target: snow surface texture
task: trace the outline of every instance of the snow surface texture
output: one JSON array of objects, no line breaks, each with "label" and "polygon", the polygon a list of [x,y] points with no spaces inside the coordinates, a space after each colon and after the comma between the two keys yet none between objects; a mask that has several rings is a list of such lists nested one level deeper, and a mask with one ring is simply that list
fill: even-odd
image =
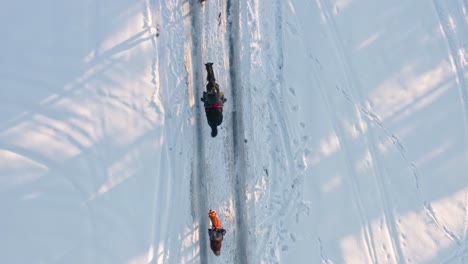
[{"label": "snow surface texture", "polygon": [[[315,0],[311,1],[209,0],[204,2],[175,0],[47,1],[8,1],[1,8],[0,115],[0,263],[376,263],[468,263],[468,1]],[[217,81],[228,99],[218,137],[211,138],[200,97],[205,86],[205,62],[213,62]],[[209,208],[217,210],[227,231],[219,258],[208,249]]]}]

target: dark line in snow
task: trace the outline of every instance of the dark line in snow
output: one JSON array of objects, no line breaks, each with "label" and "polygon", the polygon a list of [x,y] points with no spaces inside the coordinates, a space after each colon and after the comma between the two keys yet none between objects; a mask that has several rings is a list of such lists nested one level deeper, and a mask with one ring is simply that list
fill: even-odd
[{"label": "dark line in snow", "polygon": [[193,160],[193,166],[191,178],[192,215],[195,225],[198,224],[200,255],[200,263],[208,263],[208,238],[207,231],[208,227],[205,212],[207,212],[207,192],[205,183],[206,179],[206,173],[203,161],[205,156],[203,132],[204,116],[200,102],[197,96],[202,93],[203,87],[198,84],[203,83],[202,75],[199,69],[202,64],[202,56],[201,39],[200,35],[202,32],[200,18],[200,4],[198,0],[191,0],[189,3],[190,15],[192,30],[191,38],[192,44],[192,63],[191,68],[193,89],[195,98],[195,124],[196,128],[195,137],[195,157]]},{"label": "dark line in snow", "polygon": [[238,1],[234,1],[234,6],[232,0],[227,0],[226,10],[228,22],[227,26],[229,53],[229,67],[230,85],[232,93],[232,103],[233,107],[232,118],[233,154],[234,158],[234,174],[235,178],[234,191],[235,192],[234,199],[236,222],[236,247],[235,263],[248,263],[247,250],[248,233],[246,223],[246,208],[245,179],[247,171],[246,169],[244,137],[244,126],[242,114],[242,83],[238,71],[240,71],[240,54],[239,50],[240,28],[240,10]]}]

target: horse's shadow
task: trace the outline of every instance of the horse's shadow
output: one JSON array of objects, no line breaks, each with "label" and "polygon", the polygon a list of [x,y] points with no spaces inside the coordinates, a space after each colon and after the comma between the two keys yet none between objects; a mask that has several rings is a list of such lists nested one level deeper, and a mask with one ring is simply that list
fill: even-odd
[{"label": "horse's shadow", "polygon": [[215,138],[218,133],[217,126],[221,125],[223,118],[223,106],[226,101],[223,93],[219,91],[219,86],[216,82],[214,73],[212,67],[213,63],[206,63],[207,79],[208,83],[206,86],[206,91],[203,92],[203,96],[201,100],[204,104],[205,111],[208,123],[211,128],[211,136]]}]

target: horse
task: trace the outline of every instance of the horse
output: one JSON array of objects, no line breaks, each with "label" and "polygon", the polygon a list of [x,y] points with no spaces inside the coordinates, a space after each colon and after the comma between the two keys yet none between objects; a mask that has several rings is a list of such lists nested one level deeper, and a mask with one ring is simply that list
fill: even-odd
[{"label": "horse", "polygon": [[207,73],[207,80],[206,91],[203,92],[203,96],[201,100],[204,104],[205,111],[208,123],[211,129],[211,136],[216,138],[217,132],[217,126],[221,125],[223,118],[223,110],[224,102],[227,101],[222,92],[220,92],[218,83],[216,83],[214,72],[212,67],[213,63],[206,63],[205,65]]},{"label": "horse", "polygon": [[226,232],[226,230],[222,228],[222,223],[218,217],[218,216],[215,210],[210,209],[208,215],[212,224],[210,229],[208,229],[208,231],[210,239],[210,247],[213,252],[216,256],[219,256],[221,251],[222,244],[223,238]]}]

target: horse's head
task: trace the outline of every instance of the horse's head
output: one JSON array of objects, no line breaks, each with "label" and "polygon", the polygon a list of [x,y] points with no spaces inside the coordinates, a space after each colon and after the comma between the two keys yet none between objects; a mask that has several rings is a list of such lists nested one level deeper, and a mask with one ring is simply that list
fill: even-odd
[{"label": "horse's head", "polygon": [[212,63],[206,63],[205,65],[207,73],[207,81],[214,84],[215,82],[215,77],[212,65],[214,64]]},{"label": "horse's head", "polygon": [[212,69],[212,67],[213,63],[207,63],[205,64],[206,70]]}]

